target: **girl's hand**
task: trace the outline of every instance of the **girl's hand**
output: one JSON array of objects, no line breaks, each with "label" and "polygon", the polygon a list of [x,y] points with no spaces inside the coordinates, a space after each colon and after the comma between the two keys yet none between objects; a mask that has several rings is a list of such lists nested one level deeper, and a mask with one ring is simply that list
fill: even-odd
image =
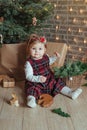
[{"label": "girl's hand", "polygon": [[57,56],[56,57],[60,58],[60,54],[57,52],[53,53]]},{"label": "girl's hand", "polygon": [[46,77],[44,76],[40,76],[40,82],[43,83],[46,81]]}]

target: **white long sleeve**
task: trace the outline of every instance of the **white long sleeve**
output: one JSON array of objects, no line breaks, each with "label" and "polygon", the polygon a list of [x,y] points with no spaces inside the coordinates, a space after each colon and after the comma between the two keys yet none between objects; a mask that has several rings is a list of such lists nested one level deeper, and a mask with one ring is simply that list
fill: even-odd
[{"label": "white long sleeve", "polygon": [[[36,75],[38,76],[34,75],[32,66],[31,65],[29,61],[26,61],[25,66],[24,70],[25,68],[25,76],[28,81],[35,82],[39,83],[40,81],[40,79],[41,75]],[[54,63],[57,59],[57,58],[58,57],[54,56],[49,57],[48,55],[49,59],[49,63],[50,65]]]},{"label": "white long sleeve", "polygon": [[50,57],[49,58],[49,64],[51,65],[56,61],[58,57],[56,56],[52,56]]},{"label": "white long sleeve", "polygon": [[26,61],[25,66],[25,75],[27,80],[33,82],[40,82],[40,75],[37,76],[33,75],[33,69],[31,65],[28,61]]}]

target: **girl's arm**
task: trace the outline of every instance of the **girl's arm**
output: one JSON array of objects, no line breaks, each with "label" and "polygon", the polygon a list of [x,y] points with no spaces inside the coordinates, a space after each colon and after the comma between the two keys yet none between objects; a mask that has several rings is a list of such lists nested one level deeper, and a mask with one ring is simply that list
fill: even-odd
[{"label": "girl's arm", "polygon": [[49,64],[52,65],[60,56],[60,55],[57,51],[56,53],[55,51],[54,56],[49,57]]},{"label": "girl's arm", "polygon": [[26,62],[24,70],[25,68],[25,76],[27,80],[33,82],[38,82],[36,83],[40,82],[43,82],[42,79],[43,76],[39,75],[37,76],[33,75],[33,69],[31,65],[27,60]]}]

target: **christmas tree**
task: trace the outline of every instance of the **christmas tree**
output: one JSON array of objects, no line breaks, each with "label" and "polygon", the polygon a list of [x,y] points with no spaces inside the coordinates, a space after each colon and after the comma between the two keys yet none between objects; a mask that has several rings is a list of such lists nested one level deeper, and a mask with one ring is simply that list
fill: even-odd
[{"label": "christmas tree", "polygon": [[17,43],[22,42],[26,40],[27,36],[30,36],[28,35],[35,32],[35,31],[40,33],[40,31],[42,27],[43,23],[51,13],[53,9],[53,7],[51,3],[45,0],[44,1],[42,0],[0,0],[0,35],[4,36],[3,37],[3,43]]}]

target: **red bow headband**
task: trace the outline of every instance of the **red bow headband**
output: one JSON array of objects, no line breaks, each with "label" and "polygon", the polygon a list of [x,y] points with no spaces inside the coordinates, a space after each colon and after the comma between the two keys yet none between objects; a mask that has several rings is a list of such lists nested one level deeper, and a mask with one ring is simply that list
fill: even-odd
[{"label": "red bow headband", "polygon": [[39,41],[43,43],[46,43],[46,38],[44,37],[40,37]]},{"label": "red bow headband", "polygon": [[46,38],[44,36],[40,37],[35,34],[32,34],[28,40],[27,43],[29,45],[34,42],[37,41],[42,42],[40,43],[46,44]]},{"label": "red bow headband", "polygon": [[41,42],[42,43],[46,43],[46,38],[44,37],[38,37],[40,38],[36,37],[34,37],[30,40],[33,42],[33,41],[37,41],[37,40]]}]

